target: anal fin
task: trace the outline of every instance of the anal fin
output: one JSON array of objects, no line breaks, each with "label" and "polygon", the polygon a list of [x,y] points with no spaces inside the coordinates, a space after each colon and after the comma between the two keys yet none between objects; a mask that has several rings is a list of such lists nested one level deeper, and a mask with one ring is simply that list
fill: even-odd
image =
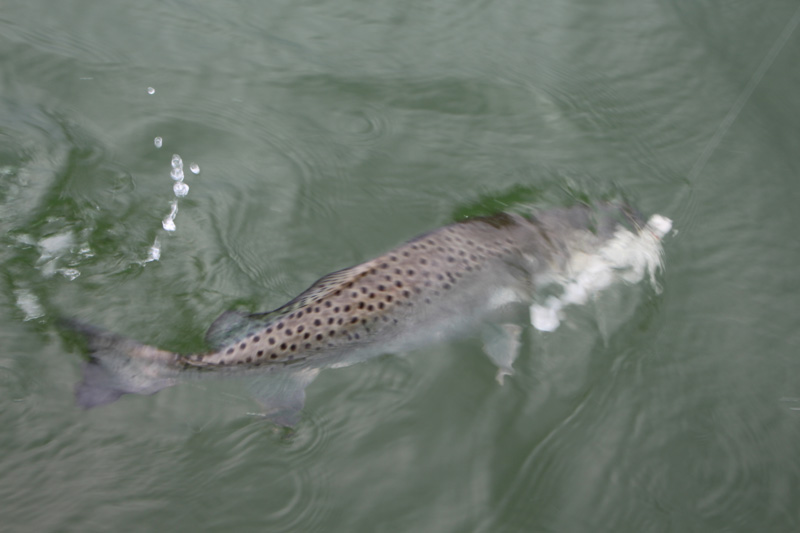
[{"label": "anal fin", "polygon": [[484,329],[482,334],[484,349],[485,352],[498,368],[496,376],[497,381],[502,385],[506,375],[511,375],[514,373],[512,366],[519,353],[520,343],[520,337],[522,330],[520,325],[507,323],[509,324],[487,324]]},{"label": "anal fin", "polygon": [[293,427],[299,422],[305,399],[305,389],[318,375],[320,369],[304,369],[293,372],[262,377],[251,384],[251,389],[257,402],[261,405],[263,410],[261,414],[266,420],[284,427]]}]

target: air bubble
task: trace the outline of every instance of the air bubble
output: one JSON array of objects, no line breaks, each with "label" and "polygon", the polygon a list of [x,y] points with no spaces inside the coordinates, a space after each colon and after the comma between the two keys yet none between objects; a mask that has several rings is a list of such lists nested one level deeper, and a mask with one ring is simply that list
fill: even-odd
[{"label": "air bubble", "polygon": [[190,171],[194,174],[196,175],[199,174],[200,170],[199,164],[193,163],[190,165]]},{"label": "air bubble", "polygon": [[180,181],[184,179],[184,173],[182,168],[173,168],[170,173],[171,178],[176,181]]},{"label": "air bubble", "polygon": [[147,89],[147,93],[151,95],[155,94],[155,89],[152,87],[148,87]]},{"label": "air bubble", "polygon": [[158,136],[154,138],[154,144],[156,148],[161,148],[163,144],[163,140],[162,137]]},{"label": "air bubble", "polygon": [[176,197],[185,197],[188,193],[189,187],[185,182],[179,181],[173,185],[173,190]]},{"label": "air bubble", "polygon": [[183,162],[181,158],[178,154],[173,154],[171,162],[172,167],[175,168],[183,168]]}]

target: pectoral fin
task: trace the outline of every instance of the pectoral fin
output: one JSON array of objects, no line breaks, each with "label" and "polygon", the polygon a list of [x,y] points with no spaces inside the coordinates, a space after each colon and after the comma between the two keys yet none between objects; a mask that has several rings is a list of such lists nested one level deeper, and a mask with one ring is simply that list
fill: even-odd
[{"label": "pectoral fin", "polygon": [[521,326],[514,324],[487,324],[482,335],[485,352],[498,368],[496,376],[497,381],[502,385],[504,376],[513,374],[513,370],[512,366],[519,352],[520,344]]},{"label": "pectoral fin", "polygon": [[251,385],[255,398],[263,409],[262,416],[267,420],[281,426],[288,427],[293,427],[299,422],[305,399],[305,389],[316,377],[319,372],[319,369],[303,369],[296,372],[263,377]]}]

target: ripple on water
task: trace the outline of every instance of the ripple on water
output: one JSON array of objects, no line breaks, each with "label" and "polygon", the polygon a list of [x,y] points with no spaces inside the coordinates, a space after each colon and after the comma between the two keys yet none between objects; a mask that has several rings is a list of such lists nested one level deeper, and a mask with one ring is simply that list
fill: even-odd
[{"label": "ripple on water", "polygon": [[[328,445],[327,434],[314,418],[304,415],[301,424],[293,430],[283,429],[253,418],[242,419],[228,423],[226,427],[200,435],[193,440],[203,439],[199,449],[195,441],[193,455],[184,457],[185,465],[199,487],[197,497],[202,501],[208,491],[203,486],[210,483],[226,488],[224,498],[213,503],[226,526],[241,528],[243,520],[252,520],[255,515],[260,530],[273,531],[314,531],[323,529],[328,513],[329,481],[323,473],[318,471],[316,460]],[[209,470],[197,471],[192,464],[196,461],[205,462],[210,459],[216,461],[212,481]],[[258,513],[246,513],[248,518],[242,516],[242,507],[258,509]],[[241,478],[251,480],[245,487],[240,482]],[[259,472],[255,478],[252,472]]]}]

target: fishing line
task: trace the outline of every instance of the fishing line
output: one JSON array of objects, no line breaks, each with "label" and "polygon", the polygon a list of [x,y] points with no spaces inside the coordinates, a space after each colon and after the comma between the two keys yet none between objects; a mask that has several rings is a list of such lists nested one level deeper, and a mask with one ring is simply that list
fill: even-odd
[{"label": "fishing line", "polygon": [[777,56],[784,48],[800,21],[800,7],[798,7],[761,62],[751,76],[749,80],[726,115],[720,123],[686,177],[687,186],[684,190],[684,194],[675,200],[682,203],[683,198],[690,188],[696,181],[712,155],[718,147],[721,140],[731,127],[739,115]]}]

